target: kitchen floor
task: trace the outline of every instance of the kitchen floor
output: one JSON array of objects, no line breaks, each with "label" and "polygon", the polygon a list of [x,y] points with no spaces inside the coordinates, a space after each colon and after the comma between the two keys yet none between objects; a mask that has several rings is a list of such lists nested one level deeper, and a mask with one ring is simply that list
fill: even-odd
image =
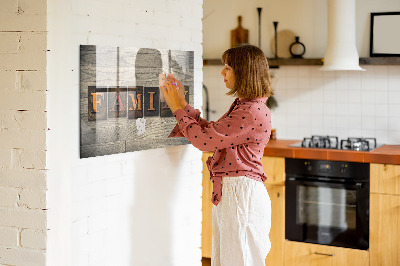
[{"label": "kitchen floor", "polygon": [[204,258],[203,256],[202,261],[202,266],[211,266],[211,259],[209,258]]}]

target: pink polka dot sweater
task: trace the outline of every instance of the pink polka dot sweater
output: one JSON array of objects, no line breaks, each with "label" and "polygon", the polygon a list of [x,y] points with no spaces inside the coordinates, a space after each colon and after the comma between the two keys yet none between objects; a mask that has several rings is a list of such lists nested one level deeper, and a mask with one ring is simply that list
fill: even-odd
[{"label": "pink polka dot sweater", "polygon": [[264,149],[270,139],[271,121],[270,111],[266,105],[267,97],[263,98],[235,100],[226,114],[224,114],[217,122],[209,122],[200,117],[200,111],[195,109],[188,105],[183,109],[177,110],[174,115],[178,123],[171,133],[169,137],[186,137],[194,146],[202,151],[214,151],[214,155],[208,158],[207,163],[213,185],[213,193],[211,201],[214,205],[218,205],[222,197],[221,181],[224,176],[245,176],[263,182],[267,179],[261,163],[263,155]]}]

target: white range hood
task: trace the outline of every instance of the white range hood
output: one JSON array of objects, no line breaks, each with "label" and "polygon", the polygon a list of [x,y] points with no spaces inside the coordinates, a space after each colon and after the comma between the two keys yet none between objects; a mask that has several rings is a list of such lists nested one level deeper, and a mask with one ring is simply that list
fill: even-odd
[{"label": "white range hood", "polygon": [[359,66],[359,58],[356,46],[356,18],[355,20],[356,13],[355,6],[356,8],[355,0],[328,0],[328,40],[327,47],[325,52],[323,65],[319,70],[328,71],[355,70],[360,71],[366,71]]}]

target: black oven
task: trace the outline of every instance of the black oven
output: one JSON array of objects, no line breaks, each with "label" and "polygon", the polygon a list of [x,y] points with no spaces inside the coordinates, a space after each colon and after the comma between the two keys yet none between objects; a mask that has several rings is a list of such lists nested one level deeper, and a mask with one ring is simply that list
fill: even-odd
[{"label": "black oven", "polygon": [[285,232],[286,239],[296,241],[343,247],[367,250],[369,245],[369,164],[365,163],[298,159],[291,159],[287,158],[285,162],[286,175]]}]

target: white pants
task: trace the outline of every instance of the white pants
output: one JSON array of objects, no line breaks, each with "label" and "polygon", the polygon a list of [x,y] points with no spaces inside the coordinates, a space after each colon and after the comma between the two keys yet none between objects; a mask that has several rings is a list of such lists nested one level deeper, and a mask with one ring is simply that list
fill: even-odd
[{"label": "white pants", "polygon": [[212,266],[261,266],[265,265],[265,259],[271,247],[269,236],[271,221],[271,202],[267,191],[263,183],[243,176],[238,177],[222,177],[222,195],[221,200],[217,206],[213,206],[212,217],[213,228],[212,247]]}]

